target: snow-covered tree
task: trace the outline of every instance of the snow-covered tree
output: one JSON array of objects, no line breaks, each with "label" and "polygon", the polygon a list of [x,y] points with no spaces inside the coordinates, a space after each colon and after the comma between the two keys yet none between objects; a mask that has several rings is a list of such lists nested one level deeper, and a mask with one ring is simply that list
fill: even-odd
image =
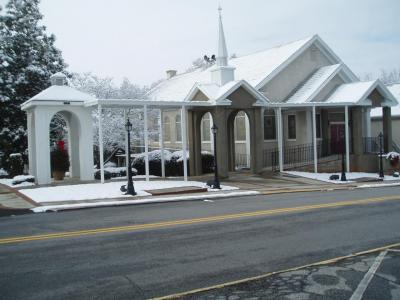
[{"label": "snow-covered tree", "polygon": [[[132,83],[125,77],[120,86],[115,85],[112,77],[100,77],[91,73],[82,73],[84,74],[73,73],[70,79],[70,85],[77,89],[95,96],[100,99],[139,99],[143,98],[148,89]],[[104,151],[111,153],[116,147],[125,148],[125,122],[122,109],[111,109],[105,108],[103,111],[102,125],[103,131],[103,139]],[[131,132],[132,144],[138,147],[143,146],[143,110],[140,108],[133,108],[128,110],[130,121],[133,125],[133,131]],[[149,137],[154,140],[158,140],[158,127],[153,124],[158,124],[158,111],[153,109],[148,110]],[[98,121],[99,115],[97,109],[93,113],[94,137],[94,143],[97,148],[98,145]]]},{"label": "snow-covered tree", "polygon": [[55,35],[47,35],[45,27],[38,24],[42,17],[39,11],[39,0],[9,0],[4,12],[0,16],[0,151],[1,155],[0,160],[1,165],[6,165],[10,153],[24,153],[27,145],[26,130],[26,115],[20,108],[21,104],[50,85],[49,79],[52,74],[64,70],[66,66],[62,58],[61,53],[54,45]]},{"label": "snow-covered tree", "polygon": [[379,75],[380,76],[375,76],[375,75],[371,73],[367,73],[360,76],[361,80],[366,81],[377,79],[380,79],[384,84],[388,85],[398,83],[400,83],[400,68],[396,69],[394,68],[395,69],[388,70],[382,69]]}]

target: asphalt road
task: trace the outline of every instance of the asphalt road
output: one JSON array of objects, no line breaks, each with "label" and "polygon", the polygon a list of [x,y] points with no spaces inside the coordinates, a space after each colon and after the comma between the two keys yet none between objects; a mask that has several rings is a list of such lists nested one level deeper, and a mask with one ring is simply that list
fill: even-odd
[{"label": "asphalt road", "polygon": [[[198,201],[92,209],[53,213],[24,215],[0,218],[0,299],[140,299],[161,296],[217,284],[311,263],[389,244],[400,242],[400,187],[370,189],[258,196],[207,201]],[[38,239],[3,243],[8,237],[40,235]],[[65,232],[80,231],[73,236],[59,235],[47,237],[42,234]],[[115,228],[106,232],[80,232],[86,229]],[[361,201],[344,206],[333,203],[351,200]],[[316,205],[308,209],[288,209],[288,208]],[[378,197],[392,197],[386,201],[380,201]],[[180,224],[174,220],[187,220]],[[226,215],[231,217],[211,218]],[[365,199],[372,199],[366,204]]]}]

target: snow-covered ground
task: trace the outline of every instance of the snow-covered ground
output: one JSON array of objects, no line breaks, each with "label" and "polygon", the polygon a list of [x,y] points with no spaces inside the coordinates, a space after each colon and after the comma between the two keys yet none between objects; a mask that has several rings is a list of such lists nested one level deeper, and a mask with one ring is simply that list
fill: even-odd
[{"label": "snow-covered ground", "polygon": [[[20,192],[24,194],[39,203],[44,202],[75,201],[97,199],[108,199],[126,197],[120,190],[121,185],[126,183],[122,182],[110,182],[103,184],[99,183],[58,186],[54,187],[46,187],[20,190]],[[205,183],[196,181],[148,181],[150,182],[142,181],[135,181],[134,186],[138,196],[147,196],[151,195],[144,190],[148,190],[168,188],[189,186],[206,187]],[[226,186],[221,186],[223,191],[232,190],[236,190],[236,187]],[[217,190],[209,189],[209,191],[221,191]]]},{"label": "snow-covered ground", "polygon": [[0,179],[0,183],[11,187],[20,187],[36,185],[32,182],[30,182],[24,181],[29,179],[33,180],[34,177],[29,175],[19,175],[17,176],[16,176],[11,179]]},{"label": "snow-covered ground", "polygon": [[[375,173],[352,172],[350,172],[346,173],[346,177],[347,181],[344,182],[340,181],[340,177],[341,173],[313,173],[309,172],[291,171],[285,171],[285,173],[293,175],[321,181],[338,184],[349,183],[350,181],[350,183],[359,178],[374,178],[379,179],[379,175]],[[385,175],[384,180],[387,181],[399,181],[400,183],[400,178],[391,176]],[[330,180],[329,177],[334,174],[339,175],[339,180]]]},{"label": "snow-covered ground", "polygon": [[137,204],[156,203],[168,202],[177,201],[185,201],[202,200],[206,202],[212,202],[211,199],[220,198],[251,196],[257,195],[260,193],[257,191],[228,191],[224,193],[200,194],[189,196],[170,196],[153,198],[149,198],[133,200],[128,200],[120,201],[112,200],[101,202],[90,203],[58,204],[41,206],[33,208],[32,211],[37,213],[49,211],[56,211],[74,209],[97,207],[112,206],[117,206]]}]

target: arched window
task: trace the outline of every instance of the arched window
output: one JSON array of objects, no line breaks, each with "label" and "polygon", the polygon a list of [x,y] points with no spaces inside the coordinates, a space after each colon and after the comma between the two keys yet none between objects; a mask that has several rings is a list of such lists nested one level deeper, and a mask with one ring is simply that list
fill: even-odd
[{"label": "arched window", "polygon": [[235,140],[238,141],[246,141],[246,115],[244,111],[239,111],[236,116],[235,119],[235,124],[234,128]]},{"label": "arched window", "polygon": [[164,141],[168,141],[169,142],[171,141],[171,137],[170,118],[167,116],[165,116],[163,121],[164,123],[163,130],[164,128],[163,136],[164,134]]},{"label": "arched window", "polygon": [[175,124],[176,140],[177,142],[181,142],[182,140],[181,123],[181,117],[179,113],[175,118]]},{"label": "arched window", "polygon": [[210,113],[206,113],[203,117],[201,123],[201,130],[202,140],[205,142],[210,142],[211,138],[210,139],[211,121],[211,117]]}]

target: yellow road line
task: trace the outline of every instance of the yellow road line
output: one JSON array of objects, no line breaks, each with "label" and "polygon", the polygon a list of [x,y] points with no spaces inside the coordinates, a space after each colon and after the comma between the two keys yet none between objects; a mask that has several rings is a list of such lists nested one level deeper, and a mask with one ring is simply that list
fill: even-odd
[{"label": "yellow road line", "polygon": [[196,289],[183,292],[160,297],[154,298],[151,300],[169,300],[191,295],[216,289],[220,289],[225,287],[256,280],[266,278],[278,274],[300,270],[305,268],[314,266],[325,265],[337,262],[345,259],[376,252],[386,250],[390,248],[396,247],[400,247],[400,243],[392,244],[376,248],[367,250],[344,256],[337,257],[296,267],[267,273],[260,275],[241,279],[211,286]]},{"label": "yellow road line", "polygon": [[347,206],[362,205],[391,200],[400,200],[400,196],[394,195],[392,196],[380,197],[357,200],[343,201],[330,203],[309,205],[274,209],[249,212],[214,216],[170,221],[133,225],[85,230],[64,232],[26,236],[13,237],[0,239],[0,244],[7,244],[40,240],[55,239],[59,238],[74,237],[91,235],[116,232],[130,232],[147,229],[167,228],[174,226],[196,224],[229,220],[253,217],[265,216],[286,213],[299,212],[325,208],[333,208]]}]

